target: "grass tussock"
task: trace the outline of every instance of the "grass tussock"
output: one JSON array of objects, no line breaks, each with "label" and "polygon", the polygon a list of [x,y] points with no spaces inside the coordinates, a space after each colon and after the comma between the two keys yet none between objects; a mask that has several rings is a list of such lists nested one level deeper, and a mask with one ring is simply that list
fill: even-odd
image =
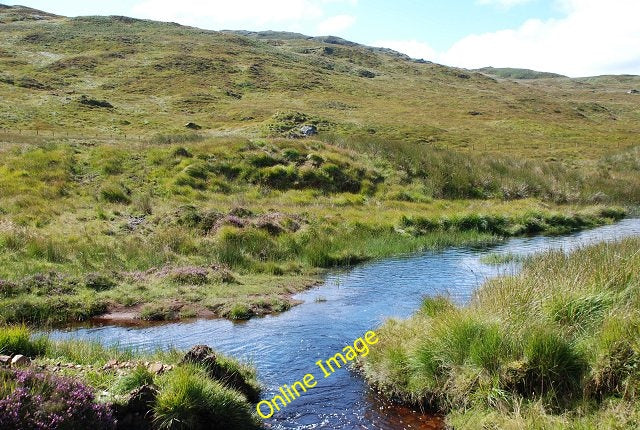
[{"label": "grass tussock", "polygon": [[[0,322],[57,323],[86,320],[110,309],[123,309],[147,320],[170,320],[212,313],[239,320],[282,307],[261,305],[263,301],[291,303],[287,294],[310,284],[322,269],[356,264],[367,260],[454,245],[494,242],[505,236],[540,233],[558,234],[612,222],[626,215],[624,210],[610,205],[548,205],[535,198],[515,201],[485,197],[461,199],[473,193],[446,194],[445,183],[431,184],[389,166],[409,166],[390,156],[360,157],[353,151],[315,141],[207,139],[197,143],[163,144],[147,143],[134,148],[114,145],[81,146],[64,142],[20,149],[4,148],[0,166],[0,207]],[[453,158],[447,168],[464,171],[464,159]],[[502,167],[495,167],[495,181],[502,182]]]},{"label": "grass tussock", "polygon": [[223,429],[234,428],[240,430],[247,430],[260,428],[250,410],[250,406],[246,399],[239,393],[226,387],[219,382],[211,380],[203,370],[190,366],[186,366],[178,369],[159,380],[161,390],[154,408],[154,422],[157,428],[164,430],[195,429]]},{"label": "grass tussock", "polygon": [[[32,428],[35,415],[44,421],[50,420],[77,427],[79,417],[93,418],[82,413],[100,413],[97,417],[111,423],[103,428],[114,428],[113,423],[125,406],[130,393],[144,386],[156,386],[159,394],[150,406],[147,424],[155,428],[168,430],[218,428],[259,429],[251,404],[259,399],[260,389],[254,368],[221,354],[215,354],[215,361],[207,364],[182,364],[183,353],[173,350],[142,354],[134,350],[103,346],[97,343],[82,341],[53,341],[44,336],[36,337],[25,326],[1,326],[0,331],[0,354],[21,354],[30,357],[33,363],[30,370],[13,372],[8,369],[0,369],[0,424],[8,423],[8,428]],[[159,375],[151,372],[146,366],[149,362],[169,365],[174,368]],[[25,386],[33,396],[39,395],[43,403],[32,402],[24,395]],[[109,363],[128,363],[116,371],[108,370]],[[58,393],[70,398],[65,401]],[[82,403],[73,396],[81,396]],[[74,410],[75,406],[86,409]]]},{"label": "grass tussock", "polygon": [[450,424],[456,428],[603,428],[613,421],[632,422],[637,416],[637,387],[640,380],[640,316],[637,311],[640,300],[640,279],[637,275],[640,264],[640,239],[632,238],[617,243],[588,246],[568,255],[554,251],[525,261],[523,271],[518,275],[495,279],[482,286],[468,306],[459,309],[444,298],[428,298],[416,315],[405,321],[390,320],[380,330],[381,346],[371,353],[363,365],[367,380],[391,397],[447,412]]}]

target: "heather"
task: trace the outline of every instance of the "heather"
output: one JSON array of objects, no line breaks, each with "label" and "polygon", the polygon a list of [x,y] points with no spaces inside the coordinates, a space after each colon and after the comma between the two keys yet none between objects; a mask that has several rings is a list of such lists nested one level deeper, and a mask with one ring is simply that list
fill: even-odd
[{"label": "heather", "polygon": [[27,355],[28,361],[10,365],[0,364],[0,429],[50,430],[85,429],[108,430],[135,428],[141,429],[230,428],[257,428],[252,405],[259,397],[261,388],[256,379],[256,373],[253,367],[220,354],[205,346],[196,346],[186,353],[174,350],[145,353],[114,347],[108,348],[96,343],[81,341],[54,341],[44,337],[36,337],[24,327],[3,326],[0,333],[13,333],[0,338],[0,349],[10,356]]},{"label": "heather", "polygon": [[108,406],[95,403],[94,394],[91,388],[80,382],[67,378],[55,376],[30,370],[0,369],[0,428],[20,430],[46,430],[85,429],[108,430],[115,429],[115,421]]},{"label": "heather", "polygon": [[614,243],[593,245],[581,248],[570,254],[554,251],[524,260],[521,274],[491,279],[477,291],[471,303],[464,307],[457,307],[445,298],[427,298],[417,314],[405,321],[389,320],[380,330],[381,344],[366,360],[363,367],[366,379],[387,396],[446,413],[448,422],[453,428],[579,428],[584,429],[633,427],[638,418],[637,402],[640,327],[638,308],[640,281],[638,277],[640,240],[633,238]]}]

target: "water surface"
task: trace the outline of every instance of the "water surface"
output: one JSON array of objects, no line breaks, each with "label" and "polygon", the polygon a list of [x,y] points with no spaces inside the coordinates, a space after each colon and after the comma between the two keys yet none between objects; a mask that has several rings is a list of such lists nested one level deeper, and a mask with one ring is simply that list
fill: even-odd
[{"label": "water surface", "polygon": [[321,379],[321,373],[314,363],[326,359],[369,330],[375,329],[389,317],[406,317],[415,312],[424,296],[446,294],[461,305],[469,300],[474,289],[488,278],[519,270],[518,264],[491,266],[480,263],[481,256],[492,252],[528,255],[551,249],[570,250],[582,245],[640,234],[640,219],[628,219],[616,224],[566,236],[514,238],[488,249],[456,248],[373,262],[328,275],[322,285],[295,296],[304,303],[283,314],[254,319],[243,323],[233,323],[226,320],[204,320],[140,328],[110,326],[70,329],[51,332],[51,337],[61,339],[78,338],[96,340],[104,344],[151,350],[171,346],[185,349],[197,344],[206,344],[217,350],[251,362],[258,369],[260,381],[265,385],[264,398],[271,398],[282,384],[289,384],[312,372],[319,380],[319,384],[266,422],[273,429],[434,429],[442,426],[440,418],[414,412],[406,408],[390,404],[371,391],[357,374],[343,368],[327,379]]}]

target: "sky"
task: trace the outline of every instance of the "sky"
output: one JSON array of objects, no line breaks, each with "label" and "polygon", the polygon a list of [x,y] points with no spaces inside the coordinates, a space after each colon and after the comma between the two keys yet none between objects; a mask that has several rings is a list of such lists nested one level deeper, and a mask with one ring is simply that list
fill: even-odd
[{"label": "sky", "polygon": [[76,0],[22,0],[19,4],[67,16],[90,15],[121,15],[173,22],[214,30],[228,29],[293,31],[311,35],[333,35],[364,44],[391,48],[411,56],[447,65],[467,68],[492,67],[515,67],[560,73],[574,77],[607,74],[640,74],[640,0],[354,0],[179,0],[120,0],[98,1]]}]

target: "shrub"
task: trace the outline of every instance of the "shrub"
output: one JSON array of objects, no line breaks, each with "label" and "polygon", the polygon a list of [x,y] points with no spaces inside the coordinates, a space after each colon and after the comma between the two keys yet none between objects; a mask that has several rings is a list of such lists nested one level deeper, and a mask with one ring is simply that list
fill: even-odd
[{"label": "shrub", "polygon": [[549,306],[549,312],[552,320],[561,324],[569,326],[576,326],[585,329],[590,326],[595,325],[600,323],[604,314],[609,308],[613,302],[613,298],[609,294],[603,293],[586,295],[574,297],[561,297],[553,299]]},{"label": "shrub", "polygon": [[611,318],[605,322],[595,343],[597,351],[593,367],[586,384],[586,392],[599,400],[606,396],[611,394],[623,397],[636,398],[640,384],[640,321],[637,316],[629,318],[626,314]]},{"label": "shrub", "polygon": [[175,148],[172,154],[176,157],[180,157],[189,158],[193,157],[193,156],[186,148],[182,147],[179,147]]},{"label": "shrub", "polygon": [[209,270],[202,267],[189,266],[187,267],[181,267],[173,269],[170,274],[171,279],[175,282],[179,284],[183,284],[200,285],[206,284],[209,280]]},{"label": "shrub", "polygon": [[250,164],[255,167],[259,168],[277,166],[275,165],[282,164],[282,161],[268,154],[261,153],[256,155],[255,155],[250,158]]},{"label": "shrub", "polygon": [[206,181],[200,178],[195,177],[190,175],[185,172],[182,172],[176,176],[175,183],[176,185],[189,187],[195,189],[202,190],[206,189],[207,185]]},{"label": "shrub", "polygon": [[108,406],[95,403],[93,393],[90,388],[79,382],[68,379],[31,371],[17,371],[6,369],[0,369],[0,428],[16,430],[55,430],[59,429],[98,430],[115,429],[115,423]]},{"label": "shrub", "polygon": [[599,214],[601,217],[608,218],[615,220],[619,220],[625,218],[623,217],[627,216],[627,212],[625,209],[617,207],[608,207],[600,210]]},{"label": "shrub", "polygon": [[57,272],[48,272],[46,273],[38,273],[23,279],[21,285],[24,292],[31,292],[39,296],[48,296],[56,294],[69,294],[75,292],[75,280],[73,280],[64,275]]},{"label": "shrub", "polygon": [[420,311],[425,315],[430,317],[434,317],[445,311],[454,309],[454,305],[448,298],[441,296],[436,296],[434,297],[428,297],[424,298],[421,306]]},{"label": "shrub", "polygon": [[292,166],[287,167],[279,165],[275,165],[277,166],[261,168],[257,173],[257,182],[275,189],[284,189],[293,188],[298,178],[298,173],[296,168]]},{"label": "shrub", "polygon": [[243,266],[245,267],[250,265],[254,259],[261,261],[266,261],[272,259],[277,259],[279,253],[277,247],[276,243],[267,232],[260,229],[250,228],[242,230],[232,227],[225,226],[219,230],[217,246],[215,250],[218,262],[234,267]]},{"label": "shrub", "polygon": [[200,162],[196,162],[185,167],[183,173],[191,177],[200,179],[205,180],[208,178],[209,171],[208,166],[204,163]]},{"label": "shrub", "polygon": [[0,279],[0,298],[5,298],[14,297],[19,294],[25,292],[19,285],[13,282]]},{"label": "shrub", "polygon": [[241,430],[258,428],[250,411],[250,406],[240,393],[225,387],[218,382],[210,379],[203,370],[197,369],[191,366],[183,366],[166,375],[160,383],[160,390],[154,408],[154,422],[157,428],[164,430],[198,430],[202,429],[219,430],[234,429]]},{"label": "shrub", "polygon": [[43,324],[49,324],[76,321],[84,321],[93,316],[103,314],[108,309],[105,301],[89,296],[66,295],[52,294],[41,297],[29,296],[21,298],[0,302],[0,322],[10,323],[23,322],[33,322]]},{"label": "shrub", "polygon": [[304,159],[301,153],[297,150],[293,148],[288,148],[283,151],[283,157],[288,161],[296,163]]}]

